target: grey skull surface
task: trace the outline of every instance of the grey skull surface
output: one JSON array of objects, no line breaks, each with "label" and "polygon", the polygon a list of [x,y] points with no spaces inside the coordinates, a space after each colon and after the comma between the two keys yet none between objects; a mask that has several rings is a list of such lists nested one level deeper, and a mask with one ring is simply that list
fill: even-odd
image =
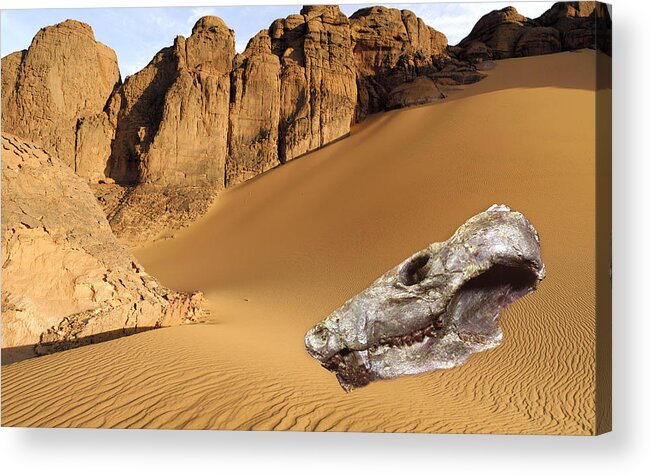
[{"label": "grey skull surface", "polygon": [[368,287],[306,333],[305,342],[308,353],[336,375],[341,386],[347,391],[364,386],[373,381],[457,366],[464,363],[471,354],[493,348],[501,342],[502,334],[499,324],[500,311],[516,300],[533,291],[546,274],[540,254],[540,242],[537,232],[527,218],[504,205],[494,205],[487,210],[469,219],[447,241],[433,244],[413,255],[380,277]]}]

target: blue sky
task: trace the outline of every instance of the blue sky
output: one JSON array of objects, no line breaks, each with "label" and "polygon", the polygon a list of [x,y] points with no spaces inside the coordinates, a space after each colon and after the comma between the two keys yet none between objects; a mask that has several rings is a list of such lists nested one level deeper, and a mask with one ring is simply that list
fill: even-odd
[{"label": "blue sky", "polygon": [[[130,75],[144,67],[159,50],[172,44],[174,37],[178,35],[188,36],[197,19],[206,15],[218,15],[235,31],[236,49],[241,52],[245,47],[248,40],[260,30],[268,27],[274,20],[299,11],[301,6],[293,5],[275,6],[195,7],[54,9],[1,10],[0,49],[3,57],[11,52],[28,48],[32,38],[41,27],[54,24],[70,18],[88,23],[93,28],[96,38],[116,51],[122,76]],[[411,9],[428,24],[447,35],[450,44],[456,44],[469,33],[473,25],[483,14],[495,9],[513,5],[524,15],[535,18],[550,7],[554,2],[494,2],[482,3],[381,4],[391,7]],[[372,4],[345,4],[340,6],[345,14],[350,15],[360,8]]]}]

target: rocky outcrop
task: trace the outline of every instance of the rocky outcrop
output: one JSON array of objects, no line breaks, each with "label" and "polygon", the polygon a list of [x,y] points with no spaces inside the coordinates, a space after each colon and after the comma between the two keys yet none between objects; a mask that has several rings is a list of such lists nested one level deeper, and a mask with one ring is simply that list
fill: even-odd
[{"label": "rocky outcrop", "polygon": [[117,116],[119,103],[112,95],[104,111],[80,118],[77,123],[75,150],[75,172],[80,176],[87,178],[90,183],[104,182],[111,176],[110,159],[112,147],[115,142],[115,131],[117,124]]},{"label": "rocky outcrop", "polygon": [[519,37],[515,46],[514,52],[514,56],[518,57],[533,56],[553,53],[562,51],[562,46],[559,31],[553,28],[547,27],[536,27],[532,28],[527,28]]},{"label": "rocky outcrop", "polygon": [[553,5],[553,7],[536,20],[541,25],[553,28],[559,32],[563,50],[573,50],[585,48],[597,49],[612,55],[611,32],[611,19],[606,4],[594,2],[585,1],[583,2],[560,2]]},{"label": "rocky outcrop", "polygon": [[89,128],[90,143],[96,138],[100,151],[111,150],[105,158],[109,177],[119,183],[132,187],[122,198],[117,209],[109,217],[111,225],[123,242],[135,245],[157,236],[166,230],[183,226],[204,212],[217,192],[224,188],[228,150],[230,75],[235,52],[233,31],[218,17],[207,16],[197,21],[189,38],[177,37],[173,46],[161,50],[143,70],[127,78],[124,83],[112,96],[103,116],[97,119],[97,125]]},{"label": "rocky outcrop", "polygon": [[116,240],[103,212],[85,181],[74,174],[70,168],[41,148],[14,136],[2,133],[2,334],[3,364],[37,354],[43,354],[116,337],[151,328],[178,324],[195,320],[200,312],[201,294],[188,294],[173,292],[163,287],[143,270],[125,247]]},{"label": "rocky outcrop", "polygon": [[[268,30],[263,30],[250,41],[244,53],[238,56],[231,78],[231,106],[226,185],[231,186],[303,154],[316,149],[348,134],[351,125],[372,112],[427,102],[444,97],[435,84],[438,79],[457,80],[441,70],[454,61],[446,52],[447,41],[445,36],[428,26],[411,11],[376,7],[360,10],[349,19],[335,6],[306,6],[299,14],[276,20]],[[449,71],[461,72],[459,67],[451,67]]]},{"label": "rocky outcrop", "polygon": [[[47,99],[53,92],[49,82],[30,77],[35,57],[42,57],[46,67],[59,72],[64,62],[70,66],[62,90],[87,106],[84,110],[67,106],[65,112],[43,105],[53,117],[45,119],[66,126],[68,132],[24,119],[24,127],[6,128],[21,136],[35,140],[65,159],[78,174],[88,179],[106,209],[111,226],[122,241],[134,246],[191,222],[205,211],[216,193],[347,135],[351,126],[371,112],[423,103],[444,97],[437,84],[473,82],[483,76],[446,53],[446,38],[409,11],[376,7],[359,11],[349,20],[337,6],[306,6],[298,14],[277,20],[251,40],[243,54],[235,56],[233,32],[218,17],[204,17],[196,23],[189,38],[177,37],[172,46],[162,49],[144,69],[120,83],[114,52],[94,41],[90,27],[72,20],[41,31],[28,51],[3,58],[3,101],[8,121],[25,116],[14,112],[31,89]],[[41,102],[20,106],[40,117]],[[112,81],[96,81],[108,77],[97,69],[109,69],[114,66]],[[39,138],[45,134],[58,145],[51,148]],[[86,52],[71,59],[71,52],[79,50]],[[97,50],[94,64],[87,52]],[[44,49],[52,58],[37,53]],[[82,70],[76,59],[84,60]],[[78,82],[89,84],[84,90]]]},{"label": "rocky outcrop", "polygon": [[9,124],[17,119],[8,116],[5,120],[5,115],[9,110],[10,104],[14,106],[16,90],[18,89],[18,81],[19,69],[27,50],[22,50],[10,54],[1,59],[1,78],[2,111],[3,111],[2,124],[3,129],[8,124]]},{"label": "rocky outcrop", "polygon": [[433,102],[444,99],[446,97],[433,80],[425,76],[420,76],[409,82],[399,85],[391,90],[388,95],[387,100],[385,105],[386,109],[394,109],[424,104]]},{"label": "rocky outcrop", "polygon": [[272,43],[267,30],[263,30],[250,40],[245,51],[236,58],[236,64],[231,77],[231,100],[229,122],[229,153],[226,164],[225,185],[229,187],[247,180],[280,164],[279,155],[279,142],[278,138],[280,117],[281,91],[281,74],[280,58],[272,52]]},{"label": "rocky outcrop", "polygon": [[168,185],[195,185],[208,184],[223,187],[224,172],[227,153],[227,139],[230,89],[230,73],[235,52],[234,43],[234,34],[221,19],[214,17],[204,17],[196,23],[189,38],[177,37],[172,50],[173,61],[176,69],[171,76],[175,79],[165,93],[160,122],[155,130],[146,130],[140,157],[140,182]]},{"label": "rocky outcrop", "polygon": [[107,193],[120,195],[117,203],[111,213],[107,215],[111,227],[122,243],[134,247],[163,238],[169,237],[171,232],[187,226],[205,213],[215,197],[216,187],[200,185],[161,185],[146,183],[142,183],[135,186],[127,186],[125,190],[117,191],[114,185],[97,185],[96,189],[108,199]]},{"label": "rocky outcrop", "polygon": [[110,147],[109,154],[106,158],[110,177],[121,183],[130,183],[135,184],[139,181],[142,156],[149,148],[162,119],[166,95],[178,74],[173,46],[158,52],[147,66],[134,75],[127,77],[123,85],[115,92],[110,101],[110,111],[118,111],[105,117],[114,125],[114,139],[108,136]]},{"label": "rocky outcrop", "polygon": [[285,19],[276,20],[269,29],[273,52],[280,58],[281,69],[279,127],[279,160],[285,162],[322,146],[347,134],[352,124],[357,94],[355,66],[352,51],[352,42],[348,18],[335,6],[305,6],[298,15],[291,15]]},{"label": "rocky outcrop", "polygon": [[359,93],[356,109],[356,121],[361,121],[367,114],[385,110],[389,96],[393,89],[413,80],[417,77],[439,71],[442,60],[449,59],[446,49],[448,40],[444,35],[426,24],[411,11],[376,6],[359,10],[350,17]]},{"label": "rocky outcrop", "polygon": [[[447,40],[445,36],[428,26],[411,11],[377,7],[361,10],[348,19],[336,6],[305,6],[299,14],[276,20],[268,30],[263,30],[250,41],[244,53],[238,56],[231,80],[231,107],[226,184],[232,186],[271,168],[347,135],[352,124],[362,119],[369,113],[438,99],[443,96],[432,79],[415,82],[421,75],[441,73],[441,63],[454,61],[446,53]],[[427,93],[419,98],[411,97],[418,91]]]},{"label": "rocky outcrop", "polygon": [[[132,182],[165,185],[191,185],[208,184],[222,187],[226,159],[230,85],[230,74],[234,53],[234,35],[220,18],[204,17],[196,23],[189,38],[177,37],[173,46],[161,50],[143,70],[128,78],[112,99],[112,109],[117,109],[115,138],[110,157],[110,177],[120,182]],[[110,113],[108,123],[112,122]]]},{"label": "rocky outcrop", "polygon": [[475,82],[485,77],[475,63],[487,60],[534,55],[585,47],[611,48],[608,40],[602,40],[601,32],[609,32],[610,19],[604,5],[587,2],[559,3],[536,20],[527,19],[511,7],[485,14],[459,46],[448,46],[446,37],[409,11],[376,6],[362,9],[348,18],[335,6],[306,6],[298,14],[277,20],[251,40],[243,53],[235,56],[233,32],[217,16],[200,18],[188,39],[178,36],[172,46],[162,49],[144,69],[120,83],[114,51],[95,41],[90,26],[70,20],[38,32],[29,50],[12,54],[2,59],[3,128],[39,144],[60,157],[81,176],[89,180],[108,213],[111,226],[122,241],[135,246],[189,223],[205,211],[218,191],[243,182],[281,164],[348,135],[351,125],[376,112],[445,99],[447,88]]},{"label": "rocky outcrop", "polygon": [[103,163],[87,163],[83,159],[94,156],[92,152],[84,153],[77,157],[76,135],[79,122],[102,111],[120,78],[116,56],[113,50],[95,40],[92,29],[86,24],[71,19],[61,23],[41,29],[34,38],[28,50],[5,57],[2,61],[2,125],[3,131],[17,135],[38,144],[54,155],[62,157],[65,163],[83,176],[104,175]]},{"label": "rocky outcrop", "polygon": [[483,16],[475,25],[468,36],[461,41],[459,46],[472,49],[470,53],[466,53],[467,59],[478,59],[471,54],[486,51],[486,56],[481,59],[501,59],[513,57],[515,53],[516,44],[527,27],[534,27],[533,23],[526,17],[518,13],[514,7],[507,7],[500,10],[493,11]]},{"label": "rocky outcrop", "polygon": [[537,19],[529,19],[518,13],[516,9],[511,7],[493,11],[483,16],[474,27],[468,36],[459,43],[459,57],[475,62],[487,60],[539,55],[585,48],[598,49],[610,54],[611,50],[610,33],[611,23],[609,14],[605,4],[593,2],[559,2]]}]

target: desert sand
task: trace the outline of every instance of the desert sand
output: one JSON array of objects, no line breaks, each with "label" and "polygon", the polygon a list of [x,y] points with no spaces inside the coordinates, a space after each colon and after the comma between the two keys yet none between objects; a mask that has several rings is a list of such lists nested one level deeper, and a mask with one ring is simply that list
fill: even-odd
[{"label": "desert sand", "polygon": [[[30,426],[219,429],[590,434],[594,432],[595,252],[594,50],[499,61],[483,81],[454,92],[440,103],[377,114],[354,128],[350,136],[221,194],[207,215],[174,236],[139,249],[135,253],[146,270],[174,290],[203,290],[212,310],[206,323],[156,330],[2,367],[2,425]],[[407,256],[431,242],[446,240],[464,220],[495,203],[504,203],[525,214],[539,231],[547,276],[535,293],[517,302],[502,314],[503,342],[497,349],[475,355],[462,367],[375,383],[346,395],[332,376],[304,351],[304,332]]]}]

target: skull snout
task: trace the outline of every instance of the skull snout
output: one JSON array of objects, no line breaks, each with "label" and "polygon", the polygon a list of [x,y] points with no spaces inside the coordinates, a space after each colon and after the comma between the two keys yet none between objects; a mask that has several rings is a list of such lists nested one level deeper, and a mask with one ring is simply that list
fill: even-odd
[{"label": "skull snout", "polygon": [[305,345],[309,354],[319,360],[322,361],[330,357],[337,352],[340,346],[339,343],[339,338],[330,331],[326,326],[320,323],[307,332],[305,336]]}]

